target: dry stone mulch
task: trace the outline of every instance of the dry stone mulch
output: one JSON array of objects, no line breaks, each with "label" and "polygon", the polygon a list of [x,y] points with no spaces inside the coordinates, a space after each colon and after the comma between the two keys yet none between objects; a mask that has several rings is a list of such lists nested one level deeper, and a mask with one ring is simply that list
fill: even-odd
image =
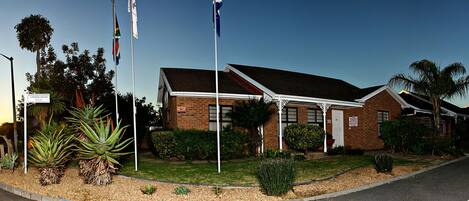
[{"label": "dry stone mulch", "polygon": [[[186,186],[192,191],[187,195],[174,195],[174,189],[178,185],[121,177],[114,177],[112,184],[105,186],[100,186],[86,185],[78,175],[78,170],[73,168],[67,169],[63,178],[60,184],[45,186],[41,186],[38,181],[39,175],[38,169],[30,168],[29,173],[25,176],[20,168],[14,172],[6,171],[0,172],[0,182],[14,186],[32,192],[53,197],[59,197],[75,201],[120,201],[173,200],[202,200],[206,201],[233,200],[277,200],[288,199],[312,196],[347,189],[391,178],[395,176],[406,174],[424,168],[421,166],[401,166],[395,167],[392,174],[378,174],[371,166],[353,170],[332,179],[301,186],[295,186],[293,191],[282,197],[265,196],[258,188],[224,189],[220,195],[215,195],[213,188],[204,186]],[[146,184],[154,184],[157,188],[156,192],[152,195],[144,195],[139,189]]]}]

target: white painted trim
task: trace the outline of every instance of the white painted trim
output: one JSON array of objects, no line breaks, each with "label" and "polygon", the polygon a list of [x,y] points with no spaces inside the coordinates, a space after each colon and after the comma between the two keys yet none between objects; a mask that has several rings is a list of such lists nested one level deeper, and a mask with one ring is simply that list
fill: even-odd
[{"label": "white painted trim", "polygon": [[356,99],[356,101],[361,102],[365,102],[369,99],[386,90],[401,106],[401,108],[411,107],[410,106],[405,100],[404,100],[393,90],[386,85],[384,85],[378,89],[359,99]]},{"label": "white painted trim", "polygon": [[161,90],[165,87],[163,86],[167,86],[167,89],[170,94],[172,91],[172,89],[167,79],[163,69],[161,69],[160,72],[160,76],[158,88],[158,93],[157,102],[160,102],[161,104],[164,95]]},{"label": "white painted trim", "polygon": [[363,107],[364,103],[352,102],[347,101],[343,101],[327,99],[318,98],[306,97],[301,96],[285,95],[280,94],[275,98],[278,99],[282,99],[291,101],[295,101],[313,103],[323,103],[327,104],[344,106],[355,107]]},{"label": "white painted trim", "polygon": [[[172,91],[174,92],[170,92],[170,96],[189,97],[205,97],[212,98],[216,96],[216,94],[215,93],[207,92],[192,92],[176,91]],[[263,96],[261,95],[257,95],[241,94],[223,93],[219,93],[219,97],[222,98],[244,99],[259,99]]]},{"label": "white painted trim", "polygon": [[238,75],[242,78],[246,80],[248,82],[252,84],[256,87],[263,91],[265,93],[272,97],[276,96],[276,93],[275,93],[266,87],[256,81],[245,74],[241,72],[235,68],[231,66],[228,64],[226,68],[228,70],[233,72]]},{"label": "white painted trim", "polygon": [[[442,106],[441,105],[442,110],[449,113],[449,116],[464,116],[464,114],[459,114],[448,109]],[[420,100],[428,103],[431,104],[431,102],[425,99],[415,95],[407,91],[403,90],[402,89],[401,93],[405,93],[410,95]]]}]

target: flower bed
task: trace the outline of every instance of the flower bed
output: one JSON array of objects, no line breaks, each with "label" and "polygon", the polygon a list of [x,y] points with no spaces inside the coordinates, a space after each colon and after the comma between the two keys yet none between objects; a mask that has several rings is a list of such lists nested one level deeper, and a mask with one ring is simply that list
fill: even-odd
[{"label": "flower bed", "polygon": [[[298,198],[317,195],[351,188],[387,179],[419,170],[425,166],[420,165],[396,166],[391,174],[379,174],[370,166],[356,169],[332,179],[294,187],[294,193],[290,192],[282,197],[266,196],[257,188],[238,188],[224,189],[220,192],[214,193],[214,187],[186,185],[191,191],[186,195],[176,195],[173,190],[180,185],[163,183],[137,179],[120,177],[115,177],[112,184],[105,186],[100,186],[86,185],[78,175],[78,170],[74,168],[67,169],[61,183],[47,186],[41,186],[38,181],[39,173],[37,169],[31,168],[27,176],[18,170],[12,173],[9,171],[4,171],[0,173],[0,182],[14,186],[35,193],[52,197],[61,197],[75,201],[101,200],[105,201],[132,200],[231,200],[276,200]],[[153,184],[156,188],[156,192],[151,195],[146,195],[142,193],[140,188],[147,184]]]}]

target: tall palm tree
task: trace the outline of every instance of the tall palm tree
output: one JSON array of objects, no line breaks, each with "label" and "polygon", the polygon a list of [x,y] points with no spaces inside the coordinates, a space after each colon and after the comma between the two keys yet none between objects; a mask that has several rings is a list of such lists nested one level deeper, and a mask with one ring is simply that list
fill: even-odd
[{"label": "tall palm tree", "polygon": [[26,49],[32,52],[36,52],[36,57],[37,71],[38,75],[40,71],[40,51],[47,47],[49,44],[54,30],[51,26],[49,20],[44,17],[40,15],[30,15],[30,16],[23,18],[20,23],[18,23],[15,27],[17,33],[17,37],[19,44],[22,49]]},{"label": "tall palm tree", "polygon": [[394,86],[401,85],[405,88],[416,93],[427,96],[433,107],[433,125],[434,129],[438,130],[440,129],[440,125],[441,103],[443,99],[452,98],[457,96],[461,97],[466,95],[469,84],[469,76],[465,75],[466,71],[465,67],[460,63],[454,63],[445,67],[442,69],[433,62],[428,60],[421,60],[413,63],[409,66],[410,70],[417,76],[415,77],[410,75],[400,74],[396,74],[390,79],[389,84]]}]

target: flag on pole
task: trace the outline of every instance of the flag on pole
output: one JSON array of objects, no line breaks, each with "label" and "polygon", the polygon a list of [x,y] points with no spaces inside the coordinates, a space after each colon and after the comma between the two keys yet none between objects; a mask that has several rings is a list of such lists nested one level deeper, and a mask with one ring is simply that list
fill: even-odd
[{"label": "flag on pole", "polygon": [[119,40],[121,35],[120,32],[119,24],[118,23],[116,15],[115,18],[114,33],[113,46],[112,50],[113,58],[114,62],[115,60],[116,65],[119,65],[120,55],[120,47]]},{"label": "flag on pole", "polygon": [[137,20],[137,13],[136,0],[129,0],[128,3],[128,12],[131,13],[132,27],[132,34],[134,38],[138,39]]},{"label": "flag on pole", "polygon": [[[214,5],[215,3],[214,9],[215,7],[215,16],[216,20],[214,21],[214,25],[216,28],[216,32],[219,37],[220,35],[220,9],[223,3],[222,4],[222,0],[213,0]],[[212,19],[213,21],[213,16]]]}]

